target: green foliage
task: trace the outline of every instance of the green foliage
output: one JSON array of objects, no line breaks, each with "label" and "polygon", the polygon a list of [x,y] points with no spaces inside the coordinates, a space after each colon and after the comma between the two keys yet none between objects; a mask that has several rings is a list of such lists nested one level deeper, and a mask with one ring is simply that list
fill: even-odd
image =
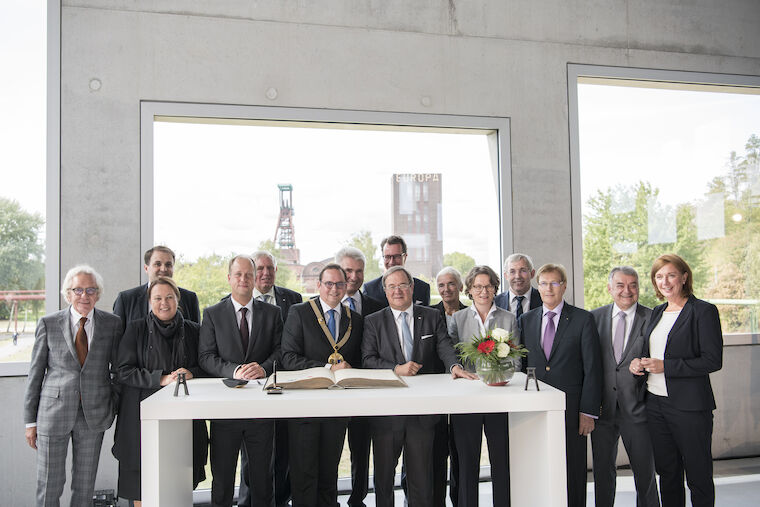
[{"label": "green foliage", "polygon": [[[464,280],[469,271],[475,266],[475,262],[474,258],[464,253],[454,251],[443,255],[443,266],[450,266],[458,270]],[[495,270],[498,274],[500,270],[498,265]]]},{"label": "green foliage", "polygon": [[[44,248],[40,238],[44,223],[44,219],[37,213],[30,213],[22,209],[18,202],[4,197],[0,197],[0,290],[19,289],[44,289]],[[9,308],[5,305],[0,305],[0,318],[8,318]],[[35,307],[41,306],[35,303]]]},{"label": "green foliage", "polygon": [[184,262],[181,256],[177,261],[174,272],[174,278],[178,285],[193,291],[197,294],[201,311],[205,308],[219,302],[221,298],[230,292],[229,284],[227,279],[229,259],[233,256],[229,255],[224,257],[216,254],[198,258],[195,262],[190,263]]},{"label": "green foliage", "polygon": [[380,267],[379,250],[379,246],[373,243],[370,231],[364,230],[353,234],[347,243],[347,246],[355,247],[364,253],[366,260],[364,275],[365,281],[369,281],[381,276],[382,272]]}]

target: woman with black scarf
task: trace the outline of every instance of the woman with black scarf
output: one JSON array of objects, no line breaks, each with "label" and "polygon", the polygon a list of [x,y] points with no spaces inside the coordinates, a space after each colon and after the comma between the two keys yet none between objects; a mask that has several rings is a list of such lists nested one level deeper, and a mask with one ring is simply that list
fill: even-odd
[{"label": "woman with black scarf", "polygon": [[[117,359],[119,380],[122,390],[112,452],[119,461],[118,496],[135,501],[135,505],[139,507],[141,498],[140,427],[140,402],[163,387],[176,381],[179,373],[185,373],[187,380],[205,375],[198,364],[198,347],[199,325],[191,321],[184,320],[181,312],[177,312],[180,296],[178,286],[170,277],[159,277],[149,285],[148,293],[150,308],[147,318],[129,322],[119,346]],[[193,420],[193,489],[205,478],[204,468],[207,456],[208,438],[205,421]]]}]

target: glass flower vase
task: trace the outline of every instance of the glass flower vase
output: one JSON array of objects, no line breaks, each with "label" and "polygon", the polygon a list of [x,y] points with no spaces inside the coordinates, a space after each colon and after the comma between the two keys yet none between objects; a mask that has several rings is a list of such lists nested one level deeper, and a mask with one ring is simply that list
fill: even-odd
[{"label": "glass flower vase", "polygon": [[512,358],[508,357],[502,359],[498,362],[478,361],[476,368],[476,372],[480,379],[486,384],[490,386],[505,386],[512,378],[515,371],[515,364]]}]

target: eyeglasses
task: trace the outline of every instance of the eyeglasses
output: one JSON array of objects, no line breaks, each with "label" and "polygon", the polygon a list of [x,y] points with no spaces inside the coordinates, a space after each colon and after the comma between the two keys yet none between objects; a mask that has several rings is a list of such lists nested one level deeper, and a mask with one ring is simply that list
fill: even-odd
[{"label": "eyeglasses", "polygon": [[549,282],[543,281],[538,283],[538,286],[545,289],[546,287],[547,289],[550,285],[552,288],[557,288],[564,284],[564,282],[555,282],[557,281]]},{"label": "eyeglasses", "polygon": [[471,291],[475,293],[482,293],[484,290],[489,292],[494,291],[495,291],[495,287],[494,286],[489,284],[490,285],[478,285],[472,286]]},{"label": "eyeglasses", "polygon": [[396,261],[401,261],[401,259],[407,254],[403,253],[402,254],[386,255],[382,256],[385,262]]},{"label": "eyeglasses", "polygon": [[323,285],[329,290],[332,290],[335,286],[339,289],[345,289],[348,283],[344,282],[336,282],[326,281],[324,282],[319,282]]},{"label": "eyeglasses", "polygon": [[98,288],[94,287],[90,287],[86,288],[76,287],[78,288],[73,288],[67,289],[71,292],[78,296],[82,296],[85,292],[88,296],[92,296],[98,293]]},{"label": "eyeglasses", "polygon": [[388,292],[393,292],[399,289],[403,291],[410,289],[412,285],[408,283],[400,283],[402,284],[394,285],[389,285],[385,286],[385,291]]}]

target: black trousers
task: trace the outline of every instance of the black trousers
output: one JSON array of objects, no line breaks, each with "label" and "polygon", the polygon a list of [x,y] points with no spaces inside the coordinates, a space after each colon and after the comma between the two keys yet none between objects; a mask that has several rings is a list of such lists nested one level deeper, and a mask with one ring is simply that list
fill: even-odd
[{"label": "black trousers", "polygon": [[[234,493],[234,482],[238,456],[242,443],[246,448],[249,458],[258,464],[263,463],[267,465],[271,462],[274,424],[272,420],[212,420],[210,424],[211,428],[210,451],[212,477],[212,507],[228,507],[232,505]],[[252,487],[251,507],[271,507],[273,501],[272,472],[270,466],[254,466],[249,468],[248,480]]]},{"label": "black trousers", "polygon": [[351,492],[348,502],[348,507],[365,507],[364,500],[368,493],[369,462],[371,438],[369,418],[365,417],[352,417],[348,424],[348,441],[350,453],[351,467]]},{"label": "black trousers", "polygon": [[[275,420],[274,441],[272,469],[273,469],[275,506],[280,507],[286,506],[291,497],[291,492],[289,470],[289,448],[288,443],[287,420]],[[241,466],[238,502],[238,507],[251,507],[251,494],[248,479],[249,469],[247,452],[243,445],[240,455]]]},{"label": "black trousers", "polygon": [[713,423],[713,415],[711,410],[699,411],[684,411],[674,407],[669,398],[647,393],[647,410],[648,424],[653,446],[656,472],[660,475],[660,493],[663,507],[685,506],[684,470],[691,495],[691,502],[693,507],[713,506],[715,502],[715,492],[713,478],[713,464],[711,450]]},{"label": "black trousers", "polygon": [[343,448],[348,420],[343,418],[323,419],[289,419],[288,424],[290,459],[290,471],[293,507],[335,507],[337,503],[337,488],[338,468]]},{"label": "black trousers", "polygon": [[458,456],[459,475],[458,482],[458,507],[478,507],[478,493],[482,436],[485,431],[489,453],[491,472],[493,501],[492,506],[505,507],[510,506],[509,444],[508,435],[508,416],[504,413],[495,413],[491,414],[451,414],[452,427]]},{"label": "black trousers", "polygon": [[587,459],[587,437],[579,435],[579,413],[576,408],[575,410],[566,410],[565,415],[566,439],[566,457],[567,479],[568,507],[586,507]]}]

